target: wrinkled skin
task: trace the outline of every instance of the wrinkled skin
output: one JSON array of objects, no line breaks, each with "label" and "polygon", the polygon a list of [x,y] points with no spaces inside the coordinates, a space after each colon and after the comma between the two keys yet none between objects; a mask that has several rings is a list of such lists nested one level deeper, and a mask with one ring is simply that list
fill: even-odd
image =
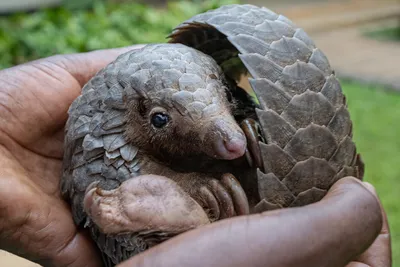
[{"label": "wrinkled skin", "polygon": [[130,179],[121,184],[117,189],[107,191],[99,188],[94,184],[89,187],[85,196],[84,203],[85,210],[97,226],[101,228],[103,233],[110,234],[115,234],[127,232],[138,232],[150,229],[154,231],[173,233],[178,233],[192,229],[210,223],[206,213],[201,206],[175,183],[171,180],[161,176],[151,175],[144,175]]},{"label": "wrinkled skin", "polygon": [[[0,228],[0,248],[11,252],[46,266],[101,266],[100,258],[89,237],[74,225],[69,207],[60,197],[59,184],[63,147],[63,126],[67,117],[67,109],[88,79],[127,48],[74,55],[52,57],[1,71],[0,76]],[[131,259],[122,266],[157,266],[161,259],[172,261],[171,266],[181,264],[183,257],[189,263],[185,266],[233,266],[232,262],[240,263],[251,260],[247,266],[259,266],[267,263],[271,266],[299,266],[292,264],[301,258],[306,266],[322,266],[318,260],[327,258],[352,260],[369,247],[350,267],[380,266],[390,266],[390,241],[387,223],[383,223],[376,197],[365,189],[365,184],[348,177],[338,182],[321,202],[305,207],[278,211],[226,220],[184,234]],[[311,233],[315,236],[326,236],[325,242],[319,243],[310,252],[302,242],[308,240]],[[320,216],[323,210],[329,210],[329,220]],[[336,225],[342,218],[347,218],[345,225]],[[340,245],[341,250],[333,249],[332,242]],[[298,251],[295,255],[286,251]],[[295,232],[286,230],[296,228]],[[364,209],[354,207],[369,207]],[[284,258],[277,257],[284,254]],[[277,239],[280,245],[276,246]]]},{"label": "wrinkled skin", "polygon": [[[177,183],[170,179],[159,175],[142,175],[123,182],[120,187],[112,190],[105,190],[98,187],[96,181],[87,188],[84,200],[84,209],[94,223],[106,234],[116,234],[130,232],[136,233],[144,231],[150,231],[168,233],[170,234],[181,233],[210,223],[209,215],[203,207],[181,187]],[[246,195],[233,175],[224,175],[219,183],[215,180],[211,181],[211,187],[214,192],[220,192],[222,200],[217,201],[212,193],[205,187],[201,187],[204,196],[209,198],[206,201],[211,202],[208,206],[213,207],[213,212],[218,211],[218,214],[211,218],[220,218],[219,213],[226,212],[222,217],[224,218],[236,215],[245,215],[249,214],[249,209],[247,201],[244,203],[235,200],[246,199]],[[220,210],[218,206],[218,202],[228,202],[227,206],[229,210]],[[224,187],[231,190],[226,193]],[[233,200],[229,197],[233,195]]]},{"label": "wrinkled skin", "polygon": [[[245,217],[238,217],[218,222],[196,230],[185,233],[145,252],[119,265],[119,267],[138,266],[218,266],[236,267],[245,266],[253,267],[257,266],[282,267],[296,266],[319,267],[336,267],[340,266],[353,267],[391,267],[390,242],[388,231],[387,220],[381,220],[385,217],[383,209],[370,217],[360,220],[359,212],[379,208],[375,193],[371,185],[361,182],[353,177],[346,177],[334,184],[325,197],[319,202],[299,208],[291,208],[266,212]],[[375,224],[375,220],[380,221],[379,227],[373,229],[378,235],[378,239],[368,233]],[[357,229],[348,227],[358,220]],[[362,246],[376,239],[373,245],[368,249],[368,245]],[[189,258],[187,254],[194,250],[198,252]],[[357,259],[346,265],[353,258]],[[358,256],[366,249],[363,255]],[[363,199],[362,203],[357,201]]]}]

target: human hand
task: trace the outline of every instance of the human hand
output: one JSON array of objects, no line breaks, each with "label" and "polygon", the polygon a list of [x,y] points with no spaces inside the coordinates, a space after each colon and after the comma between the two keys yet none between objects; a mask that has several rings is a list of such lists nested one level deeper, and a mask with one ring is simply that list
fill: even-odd
[{"label": "human hand", "polygon": [[[66,111],[71,103],[79,94],[82,86],[100,69],[121,53],[129,49],[125,48],[77,55],[51,57],[9,69],[0,72],[0,196],[2,200],[0,204],[0,247],[11,252],[43,265],[48,266],[97,266],[101,265],[97,252],[90,239],[82,232],[78,232],[72,221],[69,206],[60,198],[59,183],[63,150],[63,127],[67,117]],[[191,244],[203,243],[194,258],[187,258],[191,264],[204,264],[204,260],[214,260],[214,265],[223,266],[223,262],[210,250],[223,243],[227,252],[241,251],[236,255],[242,260],[255,259],[254,263],[262,263],[239,243],[232,247],[231,238],[243,241],[245,231],[254,232],[259,227],[272,230],[251,241],[256,246],[257,242],[261,242],[259,247],[271,244],[266,248],[273,251],[274,245],[267,242],[270,234],[280,243],[288,242],[293,238],[285,234],[280,235],[273,226],[285,225],[287,220],[292,221],[303,213],[310,219],[314,217],[316,223],[322,223],[319,209],[331,206],[336,208],[330,216],[335,218],[325,223],[316,233],[322,234],[329,229],[334,221],[347,216],[354,219],[356,214],[360,218],[367,218],[364,223],[354,220],[339,228],[352,236],[353,240],[360,240],[357,246],[368,243],[380,221],[375,216],[377,209],[372,200],[359,188],[353,192],[346,191],[347,198],[337,199],[337,203],[328,204],[330,194],[321,202],[321,206],[312,206],[310,211],[299,209],[289,212],[285,210],[268,213],[261,216],[245,217],[223,222],[210,228],[194,232],[172,240],[177,246],[172,253],[178,256],[175,260],[179,261],[190,246],[185,247],[185,242]],[[151,256],[154,263],[166,256],[165,244],[125,263],[130,264],[143,260],[145,255]],[[359,248],[355,249],[348,244],[349,252],[342,249],[333,254],[341,256],[364,251]],[[352,206],[347,203],[363,205],[373,204],[368,210],[359,210],[349,215]],[[314,245],[320,256],[326,254],[327,244],[322,242],[320,246]],[[343,234],[334,236],[334,231],[330,235],[333,241],[343,241]],[[308,239],[306,229],[296,237],[303,241]],[[281,245],[281,256],[293,247]],[[228,232],[233,227],[239,228],[239,235]],[[363,228],[365,222],[370,222],[370,229]],[[307,231],[316,231],[310,225]],[[356,228],[363,229],[362,236]],[[195,261],[197,256],[203,261]],[[205,236],[197,238],[198,233]],[[258,240],[263,236],[266,240]],[[301,255],[299,250],[297,256]]]},{"label": "human hand", "polygon": [[130,48],[115,49],[72,55],[50,57],[0,71],[0,236],[0,248],[18,255],[45,266],[101,266],[100,257],[90,239],[82,232],[78,232],[73,222],[69,207],[61,198],[59,188],[63,151],[64,126],[69,106],[80,93],[82,87],[95,73],[122,53],[141,46],[128,47]]},{"label": "human hand", "polygon": [[[380,205],[375,196],[369,191],[370,185],[363,183],[352,177],[346,177],[335,183],[324,198],[319,202],[303,207],[278,210],[255,215],[238,217],[220,221],[183,234],[132,258],[117,267],[123,267],[188,266],[186,267],[207,266],[229,267],[242,266],[253,267],[257,266],[282,267],[293,266],[322,267],[336,267],[345,266],[369,247],[370,255],[375,255],[382,261],[371,261],[363,254],[360,262],[354,262],[350,264],[360,264],[365,261],[373,263],[370,267],[390,267],[390,243],[384,242],[380,243],[379,237],[371,247],[383,226]],[[349,265],[349,267],[366,267],[369,265]],[[384,245],[377,248],[376,243]]]},{"label": "human hand", "polygon": [[[379,201],[380,205],[382,214],[383,222],[381,230],[378,236],[372,245],[353,262],[352,262],[345,267],[388,267],[392,266],[391,242],[389,225],[388,222],[387,215],[381,203]],[[372,185],[368,183],[364,183],[367,189],[379,200],[377,193]]]}]

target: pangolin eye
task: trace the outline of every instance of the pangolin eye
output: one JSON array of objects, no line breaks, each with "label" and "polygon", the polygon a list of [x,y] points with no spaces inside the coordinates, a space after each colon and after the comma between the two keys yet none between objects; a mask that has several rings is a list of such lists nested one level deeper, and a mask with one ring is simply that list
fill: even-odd
[{"label": "pangolin eye", "polygon": [[156,114],[152,115],[151,120],[152,125],[157,128],[161,128],[165,126],[168,122],[169,120],[169,116],[165,114],[161,113],[154,113]]}]

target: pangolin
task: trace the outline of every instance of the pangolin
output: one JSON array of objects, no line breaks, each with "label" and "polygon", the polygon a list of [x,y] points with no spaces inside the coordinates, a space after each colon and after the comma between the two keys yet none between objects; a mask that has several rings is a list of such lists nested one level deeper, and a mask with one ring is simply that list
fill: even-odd
[{"label": "pangolin", "polygon": [[[169,43],[153,44],[125,53],[96,74],[82,89],[82,93],[71,105],[65,133],[65,150],[61,190],[63,195],[71,205],[75,224],[89,228],[92,236],[102,252],[105,265],[112,266],[175,235],[214,221],[234,216],[280,208],[306,205],[320,200],[335,181],[349,175],[362,179],[364,166],[352,140],[352,124],[341,86],[324,53],[316,47],[308,35],[287,18],[268,9],[249,5],[227,5],[195,16],[177,27],[171,34]],[[248,75],[248,81],[257,98],[252,97],[238,86],[239,78]]]}]

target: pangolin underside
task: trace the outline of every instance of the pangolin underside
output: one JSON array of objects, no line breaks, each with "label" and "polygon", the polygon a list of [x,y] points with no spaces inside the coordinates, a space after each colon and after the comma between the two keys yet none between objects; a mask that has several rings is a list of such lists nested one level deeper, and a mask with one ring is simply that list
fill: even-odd
[{"label": "pangolin underside", "polygon": [[[352,140],[352,123],[340,84],[325,55],[315,45],[307,34],[282,15],[278,15],[266,8],[261,8],[251,5],[228,5],[195,16],[177,27],[170,36],[169,44],[148,46],[148,51],[155,50],[153,65],[146,65],[151,59],[146,57],[143,50],[137,53],[126,53],[102,70],[83,88],[81,96],[71,105],[66,129],[65,152],[61,191],[71,204],[75,223],[90,227],[92,236],[103,252],[104,261],[107,266],[112,266],[148,248],[155,239],[158,243],[171,237],[168,233],[159,232],[127,233],[111,236],[102,233],[84,212],[83,205],[85,193],[95,181],[105,190],[115,189],[132,176],[138,176],[145,166],[140,164],[138,148],[129,144],[124,134],[127,118],[125,102],[128,93],[151,98],[152,90],[140,90],[147,87],[182,86],[173,83],[172,79],[183,79],[182,73],[192,73],[185,76],[183,83],[189,86],[197,86],[193,79],[198,79],[202,89],[195,92],[200,102],[196,102],[194,94],[173,91],[163,94],[176,100],[173,105],[179,106],[179,101],[187,102],[187,96],[192,102],[180,105],[186,108],[203,108],[201,101],[214,104],[214,98],[207,99],[210,90],[217,90],[218,86],[215,75],[225,75],[230,91],[241,89],[234,84],[244,75],[250,75],[249,82],[257,98],[256,104],[250,104],[238,90],[234,95],[243,97],[238,107],[243,110],[239,123],[251,113],[259,131],[248,144],[248,161],[257,175],[238,179],[245,184],[250,180],[251,188],[246,192],[253,200],[251,210],[257,212],[309,204],[320,200],[335,181],[346,176],[363,177],[364,166]],[[201,64],[206,65],[210,73],[204,71]],[[160,72],[156,68],[165,69],[169,72]],[[197,49],[196,53],[186,48]],[[169,73],[165,77],[159,73]],[[165,174],[162,170],[156,174]]]}]

